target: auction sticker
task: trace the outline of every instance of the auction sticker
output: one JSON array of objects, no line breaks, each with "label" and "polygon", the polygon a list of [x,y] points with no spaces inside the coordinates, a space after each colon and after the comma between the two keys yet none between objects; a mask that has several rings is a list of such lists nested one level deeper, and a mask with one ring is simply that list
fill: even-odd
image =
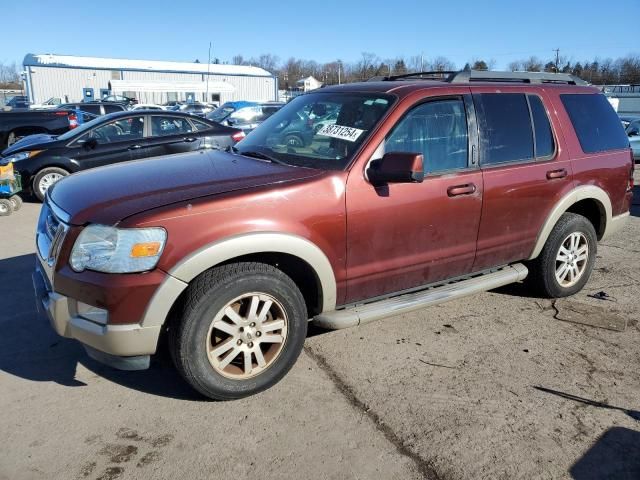
[{"label": "auction sticker", "polygon": [[364,131],[360,129],[332,124],[334,125],[326,125],[320,129],[317,133],[319,135],[326,136],[338,139],[354,142],[357,140]]}]

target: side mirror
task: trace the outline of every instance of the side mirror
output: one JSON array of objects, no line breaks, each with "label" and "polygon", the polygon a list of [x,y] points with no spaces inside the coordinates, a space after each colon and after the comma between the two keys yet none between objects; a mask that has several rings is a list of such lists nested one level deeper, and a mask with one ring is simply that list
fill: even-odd
[{"label": "side mirror", "polygon": [[98,141],[94,138],[88,138],[90,139],[83,140],[79,140],[75,143],[80,146],[84,147],[86,149],[93,149],[98,145]]},{"label": "side mirror", "polygon": [[640,129],[636,127],[635,127],[633,128],[632,128],[627,131],[627,135],[630,137],[635,136],[640,136]]},{"label": "side mirror", "polygon": [[422,154],[406,152],[388,152],[381,159],[372,161],[366,172],[369,182],[375,186],[379,186],[391,183],[420,183],[424,181],[423,158]]}]

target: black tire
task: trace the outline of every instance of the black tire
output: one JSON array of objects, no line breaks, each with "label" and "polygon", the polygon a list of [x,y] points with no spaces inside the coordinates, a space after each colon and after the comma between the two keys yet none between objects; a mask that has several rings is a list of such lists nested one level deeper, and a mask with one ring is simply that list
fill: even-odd
[{"label": "black tire", "polygon": [[[573,213],[564,213],[557,222],[549,236],[538,258],[530,262],[528,266],[530,272],[527,281],[532,288],[542,295],[551,298],[558,298],[572,295],[580,291],[588,281],[594,266],[597,250],[597,236],[593,225],[588,219],[581,215]],[[563,286],[556,277],[557,259],[561,246],[567,241],[569,236],[575,233],[583,235],[588,246],[587,253],[587,258],[584,264],[584,269],[575,283],[569,286]]]},{"label": "black tire", "polygon": [[10,200],[6,198],[2,198],[1,200],[0,198],[0,216],[8,216],[12,214],[14,210],[13,205],[13,204]]},{"label": "black tire", "polygon": [[13,205],[13,211],[17,211],[21,209],[23,202],[22,198],[18,195],[13,195],[13,196],[9,198],[9,199]]},{"label": "black tire", "polygon": [[289,134],[284,137],[284,144],[295,148],[300,148],[305,146],[304,140],[299,135],[293,134]]},{"label": "black tire", "polygon": [[[291,278],[272,266],[259,263],[235,263],[214,268],[204,273],[189,286],[183,305],[171,323],[169,329],[169,347],[176,368],[183,377],[195,390],[212,399],[221,400],[237,399],[258,393],[271,387],[284,377],[296,361],[301,351],[306,337],[308,320],[306,306],[302,295]],[[264,370],[249,378],[229,378],[215,369],[209,359],[207,347],[210,341],[210,327],[215,316],[236,298],[250,292],[260,292],[271,296],[280,303],[287,317],[287,334],[281,350]]]},{"label": "black tire", "polygon": [[41,184],[45,178],[50,175],[58,175],[62,177],[69,175],[69,172],[61,168],[57,167],[46,167],[38,172],[35,176],[33,181],[32,190],[33,194],[40,202],[44,201],[46,190],[42,191]]}]

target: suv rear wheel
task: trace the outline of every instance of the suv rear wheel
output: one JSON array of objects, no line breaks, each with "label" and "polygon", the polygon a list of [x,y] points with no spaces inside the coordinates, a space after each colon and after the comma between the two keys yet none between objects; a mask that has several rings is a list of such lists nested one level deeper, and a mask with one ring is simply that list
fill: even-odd
[{"label": "suv rear wheel", "polygon": [[538,258],[531,262],[529,281],[541,294],[553,298],[563,297],[575,294],[582,289],[590,277],[595,261],[597,249],[597,239],[595,229],[589,220],[580,215],[572,213],[564,213],[555,226]]},{"label": "suv rear wheel", "polygon": [[307,332],[307,312],[302,294],[291,279],[281,271],[269,265],[257,263],[238,263],[221,266],[204,273],[189,288],[180,316],[170,328],[170,350],[177,369],[190,385],[204,395],[213,399],[225,400],[245,397],[269,388],[280,380],[291,368],[301,352]]}]

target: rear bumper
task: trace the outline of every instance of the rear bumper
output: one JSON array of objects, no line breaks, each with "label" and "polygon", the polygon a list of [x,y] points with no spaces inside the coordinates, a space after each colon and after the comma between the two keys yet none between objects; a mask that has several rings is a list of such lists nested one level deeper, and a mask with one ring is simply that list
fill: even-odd
[{"label": "rear bumper", "polygon": [[[79,302],[75,299],[58,294],[52,290],[43,265],[38,257],[36,267],[32,275],[38,311],[43,313],[47,316],[52,327],[59,335],[78,340],[86,346],[110,356],[123,357],[134,357],[147,356],[155,353],[161,329],[161,325],[143,326],[139,323],[120,325],[110,325],[85,318],[79,311]],[[108,357],[103,356],[97,360],[111,364],[120,363],[119,368],[127,368],[123,362],[109,362]],[[131,358],[136,364],[140,364],[140,358]],[[98,355],[92,355],[95,359]]]}]

